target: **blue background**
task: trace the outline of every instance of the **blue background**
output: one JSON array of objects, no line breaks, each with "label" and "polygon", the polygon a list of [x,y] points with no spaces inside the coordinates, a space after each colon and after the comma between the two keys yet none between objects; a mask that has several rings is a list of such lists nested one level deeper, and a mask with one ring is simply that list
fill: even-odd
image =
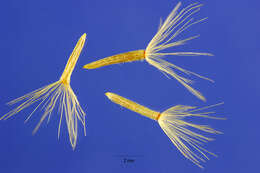
[{"label": "blue background", "polygon": [[[201,91],[208,100],[206,104],[192,95],[174,79],[168,79],[156,69],[145,62],[137,62],[110,66],[94,70],[81,69],[84,64],[118,53],[139,49],[144,49],[157,30],[160,17],[166,18],[178,1],[172,0],[112,0],[108,1],[92,0],[55,1],[51,0],[40,1],[30,0],[10,0],[1,2],[0,13],[1,18],[0,37],[1,62],[0,67],[0,115],[4,114],[13,109],[4,104],[11,100],[59,79],[69,56],[79,38],[83,33],[87,32],[87,41],[72,76],[71,85],[87,115],[86,120],[87,136],[84,137],[81,125],[75,151],[70,147],[65,121],[62,122],[61,139],[57,140],[59,113],[53,112],[50,124],[43,123],[36,135],[32,136],[32,131],[42,115],[42,111],[37,111],[27,124],[23,123],[35,105],[28,108],[6,121],[0,121],[0,172],[16,173],[25,172],[61,172],[65,173],[104,172],[161,172],[165,173],[180,172],[209,172],[213,173],[226,172],[255,172],[259,170],[259,148],[260,142],[259,123],[260,119],[259,112],[260,81],[259,76],[259,49],[260,30],[259,19],[259,1],[245,1],[225,0],[201,2],[205,4],[196,18],[210,17],[207,21],[193,26],[183,34],[181,38],[200,34],[200,37],[179,48],[184,51],[198,51],[214,53],[215,57],[168,57],[167,60],[186,69],[211,78],[215,80],[213,84],[198,78],[193,86]],[[109,101],[104,94],[107,90],[126,97],[157,111],[163,111],[172,106],[178,104],[204,106],[224,101],[225,105],[214,108],[218,115],[228,117],[226,121],[207,120],[206,123],[219,130],[225,134],[214,136],[217,140],[209,143],[205,147],[211,151],[218,154],[218,159],[210,156],[211,160],[204,164],[205,169],[201,170],[181,155],[160,128],[157,123],[119,106]],[[124,158],[136,160],[132,163],[124,163]],[[185,0],[182,7],[194,2]]]}]

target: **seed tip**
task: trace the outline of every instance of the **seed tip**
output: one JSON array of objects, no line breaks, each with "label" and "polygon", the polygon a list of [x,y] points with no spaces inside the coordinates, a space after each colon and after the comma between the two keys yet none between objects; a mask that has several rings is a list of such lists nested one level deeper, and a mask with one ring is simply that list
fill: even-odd
[{"label": "seed tip", "polygon": [[85,33],[80,37],[85,40],[86,38],[86,33]]},{"label": "seed tip", "polygon": [[110,92],[106,92],[105,94],[110,100],[112,96],[112,93]]},{"label": "seed tip", "polygon": [[82,67],[85,69],[91,69],[89,65],[90,64],[87,64]]}]

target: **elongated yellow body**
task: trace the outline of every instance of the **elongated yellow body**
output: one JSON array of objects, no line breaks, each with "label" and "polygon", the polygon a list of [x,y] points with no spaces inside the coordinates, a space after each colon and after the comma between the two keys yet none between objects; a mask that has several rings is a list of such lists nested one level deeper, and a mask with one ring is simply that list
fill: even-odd
[{"label": "elongated yellow body", "polygon": [[109,65],[121,63],[128,62],[137,61],[145,59],[145,50],[135,50],[137,51],[132,51],[115,55],[114,56],[110,56],[91,63],[85,65],[85,66],[82,67],[88,69],[93,69],[98,68]]},{"label": "elongated yellow body", "polygon": [[60,79],[61,82],[62,80],[62,83],[66,84],[70,84],[70,78],[75,66],[78,59],[80,55],[82,49],[84,45],[86,38],[86,34],[84,33],[80,38],[77,43],[70,56],[63,73]]},{"label": "elongated yellow body", "polygon": [[191,4],[186,7],[181,9],[181,2],[179,2],[164,21],[165,22],[161,21],[157,32],[148,44],[145,50],[139,50],[120,54],[108,57],[85,65],[84,68],[89,69],[93,69],[113,64],[135,61],[140,60],[146,60],[146,62],[158,69],[165,74],[174,78],[186,88],[190,92],[198,98],[206,102],[206,98],[197,90],[190,85],[194,82],[188,77],[191,75],[213,82],[215,82],[209,78],[205,77],[193,72],[166,61],[163,57],[168,56],[213,56],[211,53],[187,51],[182,52],[176,51],[173,52],[167,48],[172,48],[184,45],[187,42],[194,39],[199,37],[199,35],[195,35],[187,38],[182,39],[179,35],[192,26],[198,23],[204,22],[207,18],[204,18],[196,20],[193,17],[194,14],[200,11],[202,4],[196,3]]},{"label": "elongated yellow body", "polygon": [[160,115],[160,112],[157,112],[150,109],[134,102],[116,94],[109,92],[105,93],[105,94],[111,101],[124,107],[140,114],[154,120],[158,120],[158,116]]},{"label": "elongated yellow body", "polygon": [[[161,128],[171,141],[184,156],[198,166],[202,168],[201,162],[205,162],[204,158],[205,159],[209,160],[207,154],[211,155],[216,156],[216,155],[203,148],[203,144],[213,140],[213,138],[207,137],[198,132],[201,131],[213,134],[220,134],[222,133],[214,129],[207,125],[195,124],[191,122],[183,120],[186,117],[200,117],[212,119],[217,119],[222,120],[226,118],[210,116],[208,115],[215,112],[208,111],[210,112],[200,112],[201,110],[206,109],[217,106],[224,103],[221,103],[196,109],[197,108],[192,106],[178,105],[174,106],[161,113],[154,111],[136,103],[123,97],[113,93],[107,92],[106,95],[111,101],[133,111],[145,116],[149,118],[157,121]],[[192,130],[197,129],[194,131]]]},{"label": "elongated yellow body", "polygon": [[36,133],[43,121],[48,117],[48,122],[52,112],[57,104],[59,105],[60,117],[59,125],[58,130],[58,136],[59,138],[61,124],[63,117],[65,117],[71,145],[74,150],[77,142],[78,128],[78,120],[83,126],[84,130],[84,134],[86,135],[85,122],[85,113],[81,107],[77,98],[70,85],[70,81],[71,75],[78,59],[85,42],[86,34],[83,34],[78,41],[75,47],[68,60],[64,71],[59,80],[55,82],[43,87],[31,92],[8,103],[10,105],[21,102],[19,106],[10,111],[0,118],[0,120],[5,120],[16,114],[36,102],[40,102],[28,117],[25,122],[27,122],[36,110],[42,106],[44,112],[40,120],[37,125],[33,131],[33,134]]}]

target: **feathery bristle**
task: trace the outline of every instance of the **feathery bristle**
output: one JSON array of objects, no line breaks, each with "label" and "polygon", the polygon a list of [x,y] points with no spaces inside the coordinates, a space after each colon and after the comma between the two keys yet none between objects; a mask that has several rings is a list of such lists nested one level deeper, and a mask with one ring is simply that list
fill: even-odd
[{"label": "feathery bristle", "polygon": [[65,116],[71,145],[74,150],[76,145],[77,140],[78,126],[78,121],[79,119],[84,128],[84,133],[86,136],[85,123],[85,114],[81,107],[77,98],[70,86],[70,78],[80,54],[85,42],[86,34],[83,34],[78,41],[68,61],[63,73],[60,78],[60,80],[49,85],[43,87],[31,92],[8,103],[10,105],[20,102],[22,102],[21,104],[0,118],[0,120],[5,120],[11,117],[26,108],[30,106],[34,103],[40,101],[40,102],[32,112],[27,118],[24,122],[27,122],[35,111],[41,106],[44,112],[39,122],[33,131],[33,134],[35,134],[39,128],[42,123],[48,115],[48,122],[50,119],[51,114],[57,102],[59,102],[59,111],[61,112],[58,130],[58,137],[59,139],[61,123],[63,115]]},{"label": "feathery bristle", "polygon": [[30,119],[33,114],[41,105],[44,112],[40,120],[37,125],[33,130],[33,134],[35,134],[44,120],[49,116],[49,120],[51,115],[51,114],[56,105],[57,102],[59,102],[59,109],[61,113],[60,116],[60,120],[58,130],[58,136],[59,138],[62,117],[65,115],[68,130],[71,144],[73,149],[75,148],[77,139],[77,130],[78,132],[77,124],[77,120],[80,120],[84,128],[84,132],[86,135],[85,124],[85,114],[80,106],[76,96],[70,86],[65,86],[60,82],[56,82],[52,84],[34,91],[23,96],[8,103],[10,104],[14,104],[22,100],[22,103],[17,107],[3,116],[2,116],[0,120],[5,120],[11,117],[22,110],[36,102],[40,101],[40,102],[28,117],[25,121],[26,123]]},{"label": "feathery bristle", "polygon": [[[225,119],[223,118],[208,116],[213,112],[195,113],[200,110],[208,108],[213,106],[205,107],[200,109],[196,109],[195,107],[180,105],[176,106],[172,107],[161,114],[160,118],[158,120],[159,124],[165,133],[170,139],[172,142],[184,156],[200,167],[202,168],[200,163],[205,161],[205,159],[209,159],[206,153],[216,156],[215,154],[208,151],[202,147],[203,143],[214,140],[213,138],[206,137],[196,132],[190,130],[190,128],[213,134],[221,134],[221,132],[215,130],[207,125],[200,125],[187,122],[183,120],[186,117],[200,117],[218,119]],[[216,104],[215,107],[220,104]]]},{"label": "feathery bristle", "polygon": [[209,53],[185,52],[160,52],[163,50],[172,47],[179,46],[184,44],[188,41],[196,38],[199,36],[195,36],[180,40],[172,41],[180,34],[194,24],[199,23],[205,20],[206,18],[201,19],[196,21],[192,21],[194,20],[191,16],[199,11],[202,4],[195,3],[190,5],[183,9],[178,13],[181,3],[179,2],[167,18],[163,24],[160,24],[159,30],[147,46],[145,54],[146,55],[145,59],[146,59],[148,63],[154,66],[163,72],[170,75],[176,79],[189,90],[189,91],[200,99],[205,101],[205,97],[199,92],[194,89],[189,85],[192,81],[189,79],[180,76],[173,70],[175,69],[187,75],[194,75],[209,81],[214,82],[214,81],[208,78],[202,76],[190,71],[186,70],[168,62],[160,58],[167,55],[186,56],[196,56],[200,55],[211,56],[213,55]]}]

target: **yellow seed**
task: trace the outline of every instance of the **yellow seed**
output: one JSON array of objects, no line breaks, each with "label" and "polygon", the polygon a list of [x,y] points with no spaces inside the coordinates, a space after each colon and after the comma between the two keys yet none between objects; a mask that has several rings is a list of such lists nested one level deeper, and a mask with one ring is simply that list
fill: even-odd
[{"label": "yellow seed", "polygon": [[157,118],[160,113],[152,110],[148,108],[134,102],[130,100],[116,94],[109,92],[105,93],[105,94],[111,101],[124,107],[140,114],[154,120],[155,120],[159,119]]},{"label": "yellow seed", "polygon": [[[203,148],[203,144],[213,140],[213,138],[207,137],[199,133],[198,131],[201,131],[213,134],[220,134],[222,133],[214,129],[207,125],[194,124],[190,122],[185,121],[185,117],[198,117],[223,120],[224,118],[210,116],[208,115],[215,112],[198,112],[224,103],[221,103],[197,109],[191,106],[179,105],[174,106],[161,113],[152,110],[136,103],[123,97],[113,93],[107,92],[106,95],[113,102],[133,111],[152,119],[157,121],[161,128],[171,141],[184,156],[192,162],[198,166],[202,168],[201,163],[205,161],[205,159],[209,160],[207,154],[211,155],[216,156],[215,154]],[[192,130],[195,129],[195,131]]]},{"label": "yellow seed", "polygon": [[214,82],[214,81],[206,77],[200,75],[191,71],[185,69],[169,62],[164,59],[164,57],[169,56],[214,56],[210,53],[188,51],[180,52],[168,48],[173,48],[184,45],[189,41],[199,37],[198,35],[193,36],[183,39],[180,37],[181,33],[196,24],[204,21],[208,18],[204,18],[196,20],[193,17],[194,14],[200,11],[202,4],[196,3],[191,4],[181,10],[181,3],[180,1],[167,17],[164,22],[161,21],[157,32],[148,44],[145,50],[134,51],[120,54],[108,57],[85,65],[84,68],[89,69],[93,69],[108,65],[126,62],[141,60],[146,60],[146,62],[155,67],[165,74],[174,78],[185,87],[194,95],[200,99],[206,102],[206,98],[198,91],[190,85],[194,82],[188,77],[192,75],[209,81]]},{"label": "yellow seed", "polygon": [[58,81],[43,87],[31,92],[8,103],[10,105],[14,104],[18,102],[21,102],[19,106],[18,106],[1,117],[0,120],[5,120],[16,114],[36,102],[40,102],[33,111],[27,118],[24,122],[27,122],[35,111],[41,106],[45,110],[40,120],[33,131],[33,134],[36,133],[43,121],[48,117],[48,122],[52,112],[55,107],[56,103],[58,103],[59,107],[60,114],[60,118],[58,130],[58,137],[59,137],[62,118],[65,117],[66,122],[69,135],[70,143],[74,150],[77,142],[78,126],[78,121],[80,121],[83,126],[84,130],[84,134],[86,135],[85,124],[85,114],[80,105],[76,95],[74,93],[70,85],[70,78],[80,54],[85,42],[86,34],[83,34],[78,41],[73,51],[70,56],[66,66],[63,73]]},{"label": "yellow seed", "polygon": [[114,56],[110,56],[88,64],[87,64],[82,68],[89,69],[93,69],[98,68],[109,65],[121,63],[128,62],[136,61],[145,59],[145,51],[143,50],[135,50],[137,51],[132,51],[115,55]]},{"label": "yellow seed", "polygon": [[80,38],[72,52],[67,63],[63,73],[60,79],[64,84],[69,84],[70,82],[70,78],[75,66],[77,61],[79,57],[85,42],[86,37],[86,33],[84,33]]}]

